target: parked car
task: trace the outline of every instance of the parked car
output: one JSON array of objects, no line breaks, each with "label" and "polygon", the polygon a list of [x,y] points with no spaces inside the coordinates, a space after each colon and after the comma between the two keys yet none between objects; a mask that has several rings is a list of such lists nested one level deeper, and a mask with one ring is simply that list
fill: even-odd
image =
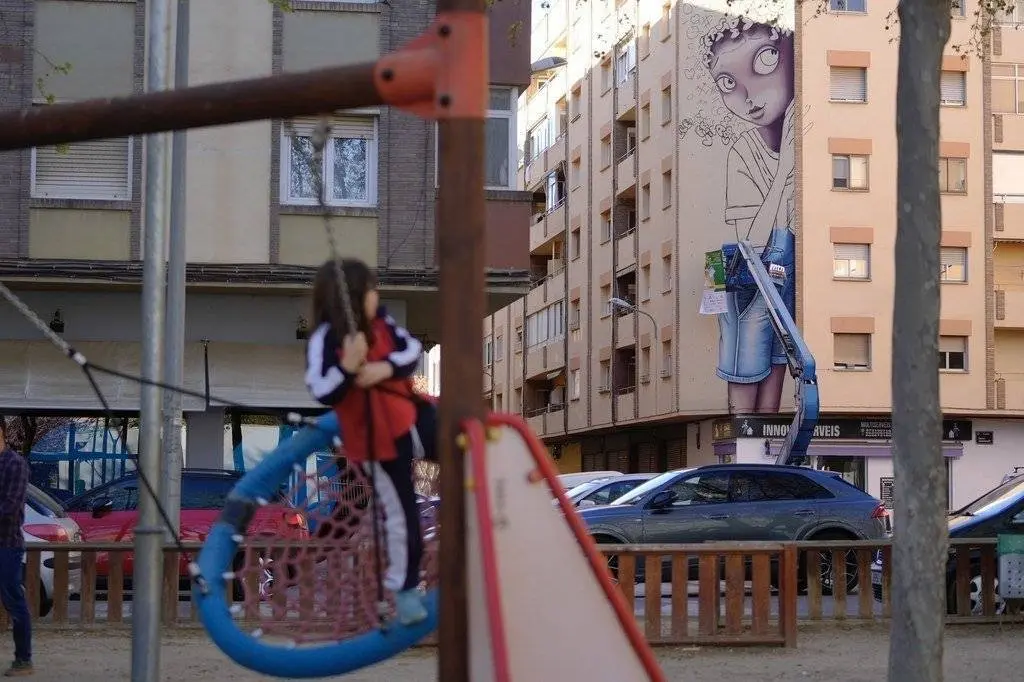
[{"label": "parked car", "polygon": [[576,486],[566,492],[566,496],[575,507],[584,508],[605,505],[621,497],[657,475],[653,473],[646,473],[642,474],[629,474],[613,477],[596,479]]},{"label": "parked car", "polygon": [[[97,487],[68,501],[64,507],[81,527],[84,539],[89,542],[128,543],[133,541],[138,512],[139,484],[137,474],[133,472],[124,477]],[[243,474],[233,471],[206,469],[187,469],[182,472],[181,487],[180,538],[186,542],[203,542],[224,506],[228,494]],[[285,537],[308,538],[309,531],[305,515],[293,507],[282,494],[275,501],[258,509],[249,524],[248,533],[250,537]],[[105,587],[108,570],[108,558],[105,552],[97,556],[97,574],[101,588]],[[126,553],[123,565],[125,588],[130,587],[133,565],[131,553]],[[181,556],[179,574],[185,583],[188,579],[188,565],[192,556]],[[241,598],[241,585],[236,583],[236,596]],[[241,552],[236,559],[236,568],[241,566]]]},{"label": "parked car", "polygon": [[581,484],[595,480],[623,476],[623,472],[613,471],[593,471],[589,472],[585,472],[562,474],[557,476],[558,480],[565,489],[569,490]]},{"label": "parked car", "polygon": [[[64,543],[81,542],[81,532],[77,523],[69,517],[60,504],[38,488],[30,484],[27,490],[24,524],[22,530],[26,545],[42,543]],[[40,555],[40,616],[45,616],[52,610],[54,595],[54,574],[55,560],[53,551],[42,551]],[[68,595],[79,595],[81,587],[80,552],[68,552]]]},{"label": "parked car", "polygon": [[[998,535],[1006,533],[1024,533],[1024,476],[1005,477],[1004,482],[948,516],[948,533],[950,538],[995,539]],[[983,608],[980,551],[970,551],[970,613],[981,616]],[[946,569],[947,597],[947,613],[957,613],[955,580],[957,563],[951,547]],[[877,601],[882,601],[882,559],[879,551],[872,566],[872,582],[874,597]],[[998,594],[998,576],[995,583],[997,590],[995,605],[997,614],[1002,614],[1007,606]]]},{"label": "parked car", "polygon": [[[715,541],[764,541],[882,539],[889,531],[888,513],[881,502],[833,473],[802,467],[765,464],[723,464],[698,467],[668,472],[650,480],[606,506],[580,509],[579,514],[597,543],[641,544],[695,543]],[[831,562],[824,558],[821,569],[823,590],[831,592],[833,583]],[[852,590],[857,584],[856,560],[852,559],[852,571],[848,565],[847,589]],[[696,579],[696,565],[691,563],[691,579]],[[806,570],[801,569],[801,583],[805,582]],[[670,580],[667,566],[662,580]]]}]

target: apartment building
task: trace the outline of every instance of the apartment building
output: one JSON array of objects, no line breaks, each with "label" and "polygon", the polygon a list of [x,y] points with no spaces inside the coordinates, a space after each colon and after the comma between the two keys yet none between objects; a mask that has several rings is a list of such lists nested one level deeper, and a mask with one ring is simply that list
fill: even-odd
[{"label": "apartment building", "polygon": [[[816,359],[822,411],[810,453],[811,465],[840,471],[853,483],[891,502],[891,376],[896,176],[895,97],[898,50],[885,26],[893,1],[831,0],[820,15],[800,3],[663,3],[658,0],[552,1],[534,14],[533,81],[520,101],[524,151],[520,182],[535,197],[530,242],[534,286],[526,297],[495,313],[484,325],[485,396],[496,409],[522,412],[565,470],[655,471],[722,461],[773,461],[792,418],[794,386],[759,293],[724,291],[722,245],[749,238],[784,275],[780,290]],[[963,504],[993,485],[1020,460],[1024,436],[1024,234],[1024,127],[1017,78],[1024,78],[1024,47],[1015,15],[1001,18],[992,35],[990,62],[949,47],[943,61],[940,166],[942,225],[941,395],[951,505]],[[955,5],[951,45],[968,43],[974,9]]]},{"label": "apartment building", "polygon": [[[258,407],[312,408],[302,377],[304,339],[309,330],[307,290],[314,268],[330,255],[323,220],[307,166],[314,120],[256,122],[187,132],[185,220],[189,261],[185,385],[192,390]],[[143,138],[131,137],[4,154],[0,160],[0,276],[93,361],[131,373],[139,371],[141,244],[145,237],[142,196]],[[435,124],[383,106],[335,114],[322,170],[329,189],[330,222],[344,255],[362,258],[378,268],[384,302],[397,319],[432,345],[444,338],[437,321]],[[188,83],[193,86],[374,60],[420,34],[434,15],[434,2],[294,0],[287,11],[267,0],[194,0],[190,3]],[[142,0],[3,0],[0,6],[8,39],[0,53],[1,105],[5,110],[143,92],[146,3]],[[491,8],[491,88],[487,157],[490,301],[493,311],[527,291],[529,195],[516,188],[517,95],[529,82],[529,44],[513,39],[515,25],[529,25],[529,4],[503,2]],[[10,308],[0,306],[0,411],[23,410],[84,412],[100,407],[82,374]],[[211,433],[209,465],[220,466],[223,408],[202,399],[185,398],[190,434]],[[100,382],[115,410],[138,410],[138,386],[105,378]]]}]

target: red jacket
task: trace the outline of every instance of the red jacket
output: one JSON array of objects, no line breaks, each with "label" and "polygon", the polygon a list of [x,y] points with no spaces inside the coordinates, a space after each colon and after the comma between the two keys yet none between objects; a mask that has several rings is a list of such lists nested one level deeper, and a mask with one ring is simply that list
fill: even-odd
[{"label": "red jacket", "polygon": [[[311,334],[307,347],[306,384],[313,396],[323,404],[332,406],[338,415],[346,458],[356,462],[371,460],[388,461],[396,458],[395,441],[410,432],[416,421],[416,406],[410,377],[418,366],[422,351],[422,344],[394,321],[382,306],[371,324],[371,336],[367,362],[389,361],[394,371],[393,377],[369,389],[360,388],[355,384],[356,376],[341,368],[341,348],[336,334],[329,324],[324,323]],[[372,447],[369,438],[372,430]]]}]

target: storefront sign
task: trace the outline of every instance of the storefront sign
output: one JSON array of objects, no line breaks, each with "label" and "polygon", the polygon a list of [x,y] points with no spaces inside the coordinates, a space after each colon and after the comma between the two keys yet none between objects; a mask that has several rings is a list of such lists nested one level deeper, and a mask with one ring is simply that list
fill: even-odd
[{"label": "storefront sign", "polygon": [[887,509],[894,509],[894,477],[880,477],[880,500]]},{"label": "storefront sign", "polygon": [[975,434],[975,442],[980,445],[990,445],[994,443],[994,431],[977,431]]},{"label": "storefront sign", "polygon": [[[817,439],[830,440],[883,440],[888,441],[892,439],[892,422],[888,417],[868,417],[864,418],[826,418],[818,420],[812,436]],[[788,418],[739,417],[732,420],[727,431],[724,424],[719,428],[719,421],[713,424],[713,438],[743,437],[776,439],[785,437],[793,421]],[[959,441],[970,438],[973,431],[971,420],[943,420],[942,429],[942,439],[948,441]]]}]

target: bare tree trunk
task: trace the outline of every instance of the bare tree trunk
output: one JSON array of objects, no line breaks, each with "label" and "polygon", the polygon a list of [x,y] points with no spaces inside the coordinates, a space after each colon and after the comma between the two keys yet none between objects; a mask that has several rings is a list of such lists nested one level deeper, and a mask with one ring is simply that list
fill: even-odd
[{"label": "bare tree trunk", "polygon": [[895,535],[891,631],[888,680],[892,682],[941,682],[945,609],[945,569],[948,537],[946,521],[947,485],[941,447],[941,409],[939,399],[938,354],[941,213],[938,180],[940,81],[942,54],[950,33],[950,0],[901,0],[898,7],[900,31],[896,118],[898,161],[892,385],[895,483]]}]

